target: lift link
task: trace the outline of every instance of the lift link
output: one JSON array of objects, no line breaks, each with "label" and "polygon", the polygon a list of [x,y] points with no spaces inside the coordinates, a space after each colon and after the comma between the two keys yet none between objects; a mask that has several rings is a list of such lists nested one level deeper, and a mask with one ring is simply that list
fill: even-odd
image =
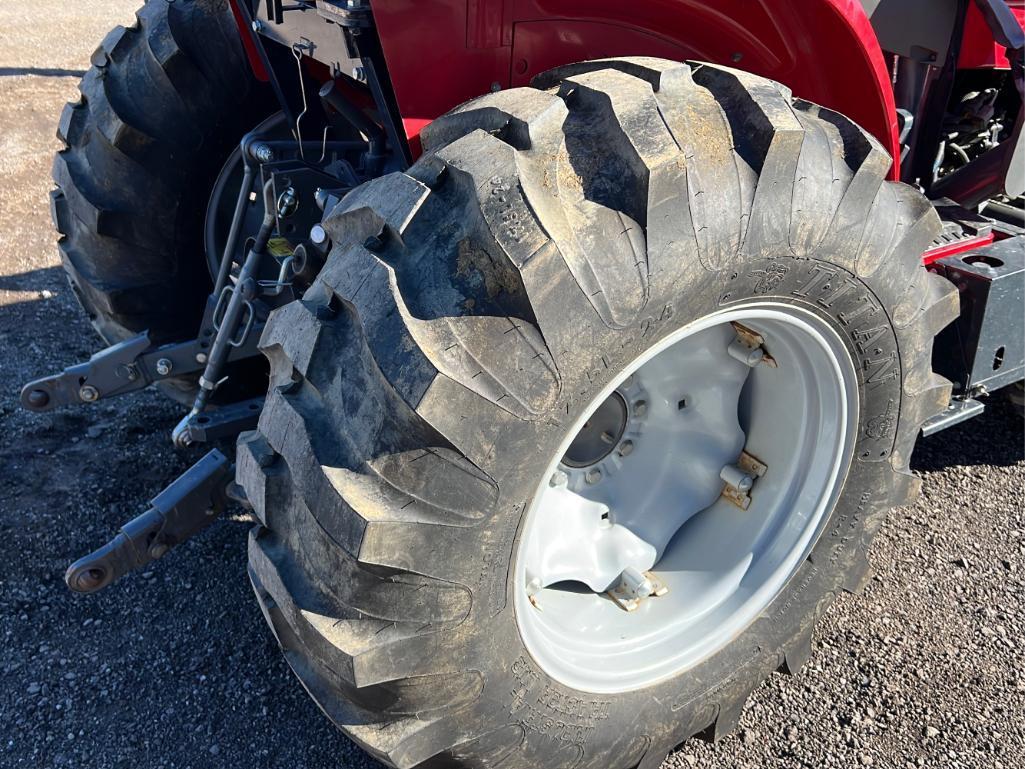
[{"label": "lift link", "polygon": [[252,302],[261,291],[255,277],[261,262],[267,254],[267,248],[276,224],[277,207],[272,180],[268,180],[263,186],[264,215],[261,227],[243,263],[235,286],[225,285],[216,303],[224,309],[215,311],[215,315],[218,319],[217,332],[211,345],[192,410],[179,422],[172,432],[172,441],[178,448],[185,448],[195,442],[194,427],[202,417],[212,395],[220,383],[222,374],[232,349],[242,347],[251,336],[251,330],[256,312]]},{"label": "lift link", "polygon": [[225,510],[234,482],[234,467],[221,452],[213,449],[152,500],[150,509],[122,526],[118,534],[107,544],[72,564],[64,576],[68,587],[77,592],[92,593],[104,588],[125,574],[162,557],[170,548],[180,544],[212,523]]},{"label": "lift link", "polygon": [[[86,404],[144,389],[148,385],[172,378],[186,376],[200,372],[206,367],[207,347],[198,339],[156,347],[146,332],[95,353],[89,360],[67,368],[62,372],[35,380],[22,387],[21,402],[26,409],[37,412],[46,412],[65,405]],[[254,333],[240,346],[231,348],[228,358],[233,361],[258,355],[259,333]]]}]

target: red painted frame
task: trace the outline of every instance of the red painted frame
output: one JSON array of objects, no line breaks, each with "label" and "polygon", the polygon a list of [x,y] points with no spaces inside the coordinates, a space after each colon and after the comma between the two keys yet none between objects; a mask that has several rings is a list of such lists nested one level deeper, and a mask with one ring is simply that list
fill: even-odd
[{"label": "red painted frame", "polygon": [[[1010,69],[1006,49],[995,41],[992,33],[979,8],[974,3],[968,7],[958,63],[960,69],[990,68],[1001,69]],[[1025,0],[1007,0],[1007,4],[1020,25],[1025,29]]]},{"label": "red painted frame", "polygon": [[[374,0],[372,8],[405,131],[413,142],[422,127],[457,104],[498,87],[524,86],[534,74],[556,65],[605,56],[646,55],[705,60],[727,64],[775,79],[789,86],[796,95],[844,113],[871,132],[896,159],[899,155],[895,104],[886,61],[859,0],[638,0],[624,5],[622,0]],[[899,178],[896,166],[890,176]]]}]

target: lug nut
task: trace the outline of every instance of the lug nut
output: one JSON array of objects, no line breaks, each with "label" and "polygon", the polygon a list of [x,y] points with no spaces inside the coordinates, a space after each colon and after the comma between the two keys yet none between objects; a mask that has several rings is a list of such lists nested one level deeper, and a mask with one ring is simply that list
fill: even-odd
[{"label": "lug nut", "polygon": [[618,452],[621,457],[625,457],[632,453],[634,446],[633,442],[630,440],[626,440],[621,443],[619,447]]},{"label": "lug nut", "polygon": [[83,385],[80,389],[78,394],[82,401],[91,403],[99,399],[99,392],[93,385]]},{"label": "lug nut", "polygon": [[160,376],[165,377],[171,373],[173,366],[172,361],[166,358],[160,358],[156,364],[156,371]]},{"label": "lug nut", "polygon": [[633,403],[633,412],[635,417],[642,417],[646,414],[647,408],[647,402],[643,400],[639,400]]},{"label": "lug nut", "polygon": [[568,476],[563,470],[556,470],[551,477],[549,481],[549,486],[554,487],[565,485],[568,483]]},{"label": "lug nut", "polygon": [[585,481],[589,484],[594,484],[601,480],[602,476],[601,470],[597,468],[593,468],[586,473],[585,477]]}]

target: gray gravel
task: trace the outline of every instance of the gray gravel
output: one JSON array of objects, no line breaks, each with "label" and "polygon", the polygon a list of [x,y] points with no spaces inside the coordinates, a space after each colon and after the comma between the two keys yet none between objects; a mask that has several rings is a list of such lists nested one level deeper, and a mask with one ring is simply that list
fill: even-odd
[{"label": "gray gravel", "polygon": [[[89,53],[110,26],[129,19],[136,0],[47,0],[0,4],[0,177],[0,374],[0,560],[11,567],[0,578],[0,767],[378,767],[329,725],[288,671],[261,618],[245,576],[245,525],[226,519],[158,564],[95,597],[72,596],[61,582],[66,564],[98,545],[198,455],[173,451],[167,437],[180,411],[155,393],[46,416],[25,414],[16,407],[19,384],[89,355],[97,346],[60,272],[46,205],[54,128],[64,100],[71,98]],[[984,417],[920,443],[913,464],[926,483],[919,503],[896,512],[881,532],[871,558],[877,573],[862,597],[842,596],[819,628],[810,665],[796,678],[775,677],[755,693],[735,735],[716,746],[689,744],[664,767],[1019,767],[1025,757],[1025,610],[1025,455],[1021,422],[995,395]]]}]

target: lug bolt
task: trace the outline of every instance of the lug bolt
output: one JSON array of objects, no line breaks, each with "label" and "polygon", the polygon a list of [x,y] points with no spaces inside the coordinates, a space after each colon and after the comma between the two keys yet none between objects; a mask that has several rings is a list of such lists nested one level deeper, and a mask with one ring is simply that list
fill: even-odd
[{"label": "lug bolt", "polygon": [[172,361],[166,358],[160,358],[156,364],[156,371],[160,376],[165,377],[171,373],[173,366]]},{"label": "lug bolt", "polygon": [[563,470],[556,470],[551,477],[549,481],[549,486],[554,487],[565,485],[568,483],[568,476]]},{"label": "lug bolt", "polygon": [[634,443],[630,440],[626,440],[621,443],[619,447],[618,452],[621,457],[625,457],[631,454],[634,448]]},{"label": "lug bolt", "polygon": [[93,385],[83,385],[80,389],[78,394],[81,400],[85,402],[94,402],[99,399],[99,392]]},{"label": "lug bolt", "polygon": [[585,481],[589,484],[594,484],[601,480],[602,476],[601,470],[597,468],[593,468],[586,473],[585,477]]},{"label": "lug bolt", "polygon": [[646,414],[647,408],[647,402],[643,400],[639,400],[633,403],[633,408],[634,416],[638,417],[642,417]]},{"label": "lug bolt", "polygon": [[137,370],[133,364],[123,364],[117,367],[116,372],[118,377],[131,381],[135,381],[139,375]]}]

